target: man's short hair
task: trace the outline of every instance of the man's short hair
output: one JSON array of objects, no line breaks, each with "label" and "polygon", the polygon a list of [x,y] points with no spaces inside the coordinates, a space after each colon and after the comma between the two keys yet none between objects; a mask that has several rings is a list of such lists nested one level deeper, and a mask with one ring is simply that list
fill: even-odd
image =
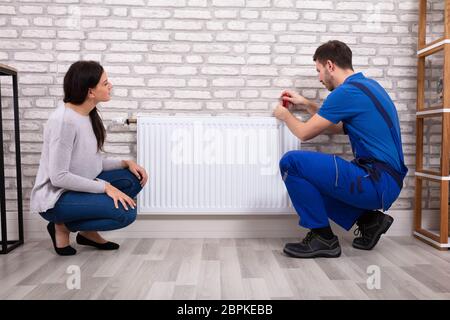
[{"label": "man's short hair", "polygon": [[350,48],[344,43],[340,41],[336,40],[330,40],[317,48],[312,59],[319,62],[324,66],[329,59],[331,61],[339,67],[343,69],[349,69],[353,70],[352,61],[352,52]]}]

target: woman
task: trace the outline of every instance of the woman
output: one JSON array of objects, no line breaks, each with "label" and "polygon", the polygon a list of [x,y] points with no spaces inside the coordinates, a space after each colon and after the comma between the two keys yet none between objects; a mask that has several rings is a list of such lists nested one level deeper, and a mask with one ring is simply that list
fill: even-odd
[{"label": "woman", "polygon": [[101,153],[105,139],[106,132],[96,107],[99,102],[109,101],[112,87],[102,66],[95,61],[79,61],[71,65],[64,78],[64,99],[50,117],[45,127],[43,149],[35,185],[31,194],[31,212],[40,213],[43,218],[49,221],[47,228],[57,255],[73,255],[77,252],[70,244],[69,233],[79,231],[76,238],[78,244],[92,246],[102,250],[114,250],[119,248],[118,244],[106,240],[97,232],[122,228],[132,223],[136,217],[136,205],[133,199],[147,182],[148,177],[146,171],[132,160],[116,160],[103,158]]}]

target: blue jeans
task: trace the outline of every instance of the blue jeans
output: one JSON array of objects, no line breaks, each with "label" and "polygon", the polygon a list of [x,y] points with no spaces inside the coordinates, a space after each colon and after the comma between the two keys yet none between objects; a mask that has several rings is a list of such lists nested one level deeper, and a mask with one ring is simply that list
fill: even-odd
[{"label": "blue jeans", "polygon": [[[369,177],[364,169],[335,155],[326,154],[308,151],[290,151],[284,155],[280,161],[280,171],[289,195],[295,209],[300,218],[300,226],[311,229],[329,226],[329,218],[348,231],[365,211],[383,208],[383,199],[392,203],[397,198],[400,191],[395,182],[387,173],[383,173],[380,185],[376,185],[373,180]],[[385,190],[382,194],[380,190]]]},{"label": "blue jeans", "polygon": [[[128,204],[128,210],[124,209],[122,204],[119,202],[119,208],[115,209],[114,200],[104,193],[100,194],[68,191],[61,195],[54,207],[40,214],[44,219],[56,223],[64,223],[67,228],[72,232],[81,231],[105,231],[119,229],[127,226],[136,220],[137,209],[132,209]],[[117,169],[119,170],[104,171],[97,178],[107,181],[112,185],[130,197],[135,198],[142,188],[138,179],[127,169]]]}]

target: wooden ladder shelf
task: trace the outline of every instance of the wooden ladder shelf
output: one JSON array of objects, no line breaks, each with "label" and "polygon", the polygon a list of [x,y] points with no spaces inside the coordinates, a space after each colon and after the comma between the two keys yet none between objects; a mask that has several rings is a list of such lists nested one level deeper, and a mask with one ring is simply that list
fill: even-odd
[{"label": "wooden ladder shelf", "polygon": [[[450,156],[450,0],[444,0],[444,33],[443,37],[427,44],[427,5],[431,2],[426,0],[420,0],[418,44],[417,103],[416,124],[416,161],[415,184],[415,207],[414,236],[423,241],[441,250],[446,250],[450,247],[449,230],[449,206]],[[440,151],[440,170],[426,170],[423,163],[424,149],[424,121],[431,118],[441,120],[442,126],[442,131]],[[426,58],[436,53],[443,54],[444,58],[442,74],[443,86],[441,102],[428,107],[425,95],[426,85],[425,79],[426,75]],[[423,195],[424,181],[433,181],[439,185],[440,195],[439,206],[439,225],[438,230],[428,230],[423,227]],[[428,192],[428,200],[431,194]]]}]

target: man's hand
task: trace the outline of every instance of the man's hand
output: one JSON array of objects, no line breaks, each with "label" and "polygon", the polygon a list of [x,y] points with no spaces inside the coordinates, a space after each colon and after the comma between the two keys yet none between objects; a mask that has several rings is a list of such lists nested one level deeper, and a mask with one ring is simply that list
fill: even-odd
[{"label": "man's hand", "polygon": [[304,107],[302,108],[298,108],[298,107],[295,109],[303,109],[307,108],[310,104],[310,101],[301,95],[294,91],[288,90],[286,90],[282,92],[282,99],[283,101],[287,101],[297,106]]},{"label": "man's hand", "polygon": [[280,104],[274,109],[273,114],[276,118],[282,121],[286,121],[287,117],[288,117],[291,115],[290,111],[286,108],[281,105],[283,104]]}]

